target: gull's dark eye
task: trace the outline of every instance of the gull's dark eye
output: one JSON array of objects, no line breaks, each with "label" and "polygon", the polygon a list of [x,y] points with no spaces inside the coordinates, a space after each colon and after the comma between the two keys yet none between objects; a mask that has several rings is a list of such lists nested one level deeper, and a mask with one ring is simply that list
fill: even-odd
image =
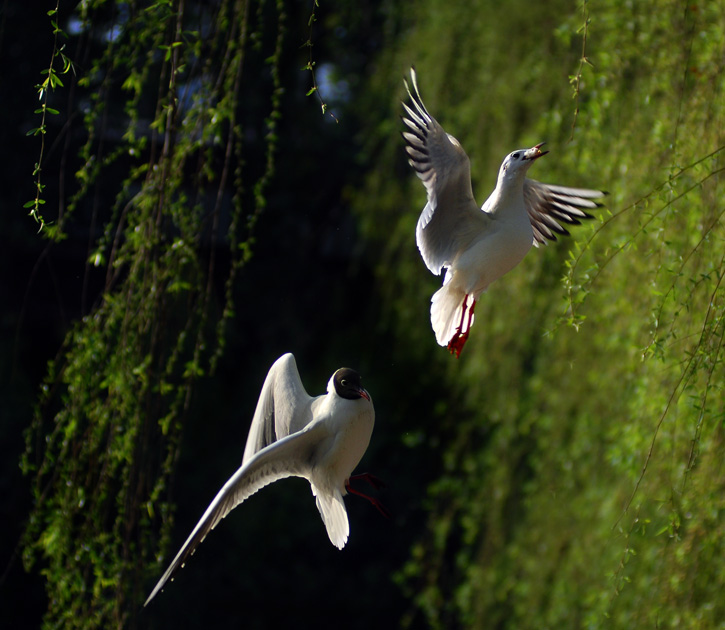
[{"label": "gull's dark eye", "polygon": [[511,157],[516,160],[519,159],[520,154],[518,152],[514,152]]},{"label": "gull's dark eye", "polygon": [[343,387],[347,387],[348,383],[349,382],[345,379],[343,379],[341,380],[341,384]]}]

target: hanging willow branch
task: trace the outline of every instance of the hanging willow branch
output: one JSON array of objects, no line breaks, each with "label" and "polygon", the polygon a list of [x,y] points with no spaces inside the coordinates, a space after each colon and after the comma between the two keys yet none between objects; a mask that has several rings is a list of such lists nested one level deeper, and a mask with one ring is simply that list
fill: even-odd
[{"label": "hanging willow branch", "polygon": [[[117,3],[110,1],[80,4],[76,58],[91,60],[77,80],[78,99],[69,106],[83,112],[73,136],[84,138],[82,146],[66,146],[78,156],[74,191],[70,194],[62,224],[51,237],[63,240],[69,227],[88,230],[87,277],[106,280],[93,308],[73,327],[48,371],[32,425],[27,433],[23,469],[33,479],[35,505],[25,534],[23,559],[27,567],[42,563],[49,603],[44,623],[69,628],[134,627],[145,576],[156,568],[157,553],[167,547],[172,520],[171,484],[184,423],[190,412],[197,382],[212,373],[225,346],[226,324],[235,313],[232,297],[233,282],[251,255],[256,218],[265,210],[267,188],[275,167],[276,127],[280,114],[280,66],[286,19],[281,0],[271,7],[262,1],[253,20],[249,1],[229,0],[209,5],[184,2]],[[273,78],[264,96],[255,84],[254,100],[249,98],[245,55],[252,43],[266,41],[272,32],[272,50],[263,51],[264,72]],[[267,131],[262,145],[244,148],[241,111],[252,103],[245,119],[257,117]],[[249,176],[243,161],[250,151],[264,155],[262,171]],[[215,283],[223,280],[224,295],[215,295]],[[228,252],[222,269],[219,264],[219,248]]]},{"label": "hanging willow branch", "polygon": [[[35,197],[24,204],[24,208],[29,209],[29,214],[39,225],[39,231],[45,227],[45,220],[41,212],[41,208],[45,203],[43,192],[44,186],[41,175],[46,146],[47,120],[48,115],[58,115],[60,111],[49,106],[50,95],[56,88],[63,87],[61,76],[69,73],[73,68],[73,62],[64,54],[65,44],[60,44],[59,40],[67,37],[58,24],[58,12],[60,1],[56,0],[55,8],[47,12],[52,28],[53,40],[50,64],[40,72],[45,78],[36,86],[40,103],[40,107],[33,113],[40,116],[40,122],[38,126],[29,130],[26,135],[31,136],[40,136],[41,143],[38,160],[35,165],[33,171],[35,190]],[[58,61],[61,67],[57,69]]]}]

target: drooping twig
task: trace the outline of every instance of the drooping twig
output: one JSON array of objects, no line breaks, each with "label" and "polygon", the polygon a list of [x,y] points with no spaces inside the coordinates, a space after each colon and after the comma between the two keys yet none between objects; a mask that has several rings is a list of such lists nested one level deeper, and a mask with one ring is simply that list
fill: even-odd
[{"label": "drooping twig", "polygon": [[582,50],[579,62],[579,66],[576,74],[570,77],[570,81],[573,85],[573,97],[575,101],[575,108],[571,128],[571,132],[569,142],[573,140],[576,125],[579,113],[580,89],[581,79],[585,64],[593,67],[593,65],[586,56],[586,52],[589,21],[589,15],[587,5],[587,0],[584,0],[582,7],[584,18],[584,24],[579,30],[583,32],[582,39]]},{"label": "drooping twig", "polygon": [[303,70],[309,70],[311,75],[312,82],[312,86],[305,95],[310,96],[316,93],[321,105],[322,114],[328,113],[337,122],[339,122],[338,118],[331,112],[327,112],[328,107],[322,97],[316,80],[315,69],[316,62],[313,61],[312,54],[312,28],[317,19],[316,10],[319,6],[318,0],[314,0],[311,14],[308,21],[309,31],[309,35],[308,40],[302,45],[308,47],[309,53],[308,63],[303,68]]}]

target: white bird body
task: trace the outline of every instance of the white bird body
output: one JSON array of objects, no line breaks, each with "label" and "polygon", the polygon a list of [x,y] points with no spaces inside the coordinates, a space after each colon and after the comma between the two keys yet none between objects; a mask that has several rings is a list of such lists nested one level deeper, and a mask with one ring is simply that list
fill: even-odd
[{"label": "white bird body", "polygon": [[[462,312],[466,295],[473,305],[491,283],[515,267],[525,256],[533,243],[533,232],[524,207],[523,194],[514,187],[508,187],[502,191],[496,190],[480,211],[477,206],[469,221],[462,221],[457,241],[463,245],[445,268],[444,286],[432,296],[431,318],[437,341],[441,345],[446,345],[455,335],[458,323],[464,317]],[[495,212],[503,206],[521,209],[507,212]],[[425,235],[419,233],[418,242],[424,242]],[[493,213],[487,209],[487,205],[493,208]],[[508,197],[498,204],[502,197]]]},{"label": "white bird body", "polygon": [[591,200],[606,194],[600,191],[547,185],[527,178],[526,173],[535,160],[547,153],[540,150],[542,143],[530,149],[515,151],[505,158],[500,168],[496,188],[480,209],[472,194],[469,159],[459,142],[444,130],[428,112],[420,97],[415,70],[411,68],[412,93],[406,81],[406,87],[414,109],[403,103],[407,116],[402,119],[410,130],[403,132],[410,163],[425,186],[428,199],[417,224],[416,241],[424,262],[431,272],[438,275],[445,271],[443,287],[432,296],[431,321],[438,342],[459,356],[473,322],[473,310],[478,299],[491,283],[518,265],[532,246],[556,239],[555,233],[569,234],[557,221],[574,224],[591,217],[585,210],[601,205]]},{"label": "white bird body", "polygon": [[[374,408],[369,394],[361,387],[359,374],[347,368],[338,369],[328,381],[327,394],[314,397],[309,396],[302,385],[293,355],[285,354],[273,364],[264,383],[252,422],[241,466],[220,490],[146,601],[147,605],[181,567],[205,537],[230,511],[264,486],[283,478],[297,476],[308,480],[331,542],[339,549],[345,547],[349,534],[349,524],[343,498],[348,489],[358,494],[349,487],[350,476],[368,447],[374,424]],[[378,507],[377,501],[362,495]]]}]

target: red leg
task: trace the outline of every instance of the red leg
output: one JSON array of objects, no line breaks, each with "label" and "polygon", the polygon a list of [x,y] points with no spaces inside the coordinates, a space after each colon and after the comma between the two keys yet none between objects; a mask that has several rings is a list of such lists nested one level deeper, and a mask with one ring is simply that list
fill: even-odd
[{"label": "red leg", "polygon": [[360,479],[365,481],[371,485],[376,489],[386,488],[386,483],[381,479],[376,476],[369,473],[361,473],[363,474],[354,475],[349,478],[348,485],[351,481]]},{"label": "red leg", "polygon": [[[460,358],[460,354],[467,340],[473,316],[473,312],[476,302],[474,299],[469,309],[467,306],[468,294],[464,296],[461,320],[459,326],[449,342],[447,347],[451,354],[455,354],[456,358]],[[465,330],[464,329],[464,322],[467,309],[468,311],[468,318]]]},{"label": "red leg", "polygon": [[[367,495],[351,487],[350,482],[354,477],[351,477],[345,484],[346,490],[351,494],[359,496],[367,500],[386,518],[391,518],[390,512],[375,498]],[[369,478],[373,478],[380,482],[380,480],[373,476],[368,474],[360,475],[357,477],[363,477],[370,482]]]},{"label": "red leg", "polygon": [[463,326],[466,313],[467,307],[468,294],[466,294],[463,301],[462,310],[461,320],[459,325],[457,329],[457,333],[458,335],[462,334],[463,330]]},{"label": "red leg", "polygon": [[475,300],[473,300],[468,313],[468,320],[465,332],[466,332],[467,335],[472,325],[475,307],[477,303]]}]

